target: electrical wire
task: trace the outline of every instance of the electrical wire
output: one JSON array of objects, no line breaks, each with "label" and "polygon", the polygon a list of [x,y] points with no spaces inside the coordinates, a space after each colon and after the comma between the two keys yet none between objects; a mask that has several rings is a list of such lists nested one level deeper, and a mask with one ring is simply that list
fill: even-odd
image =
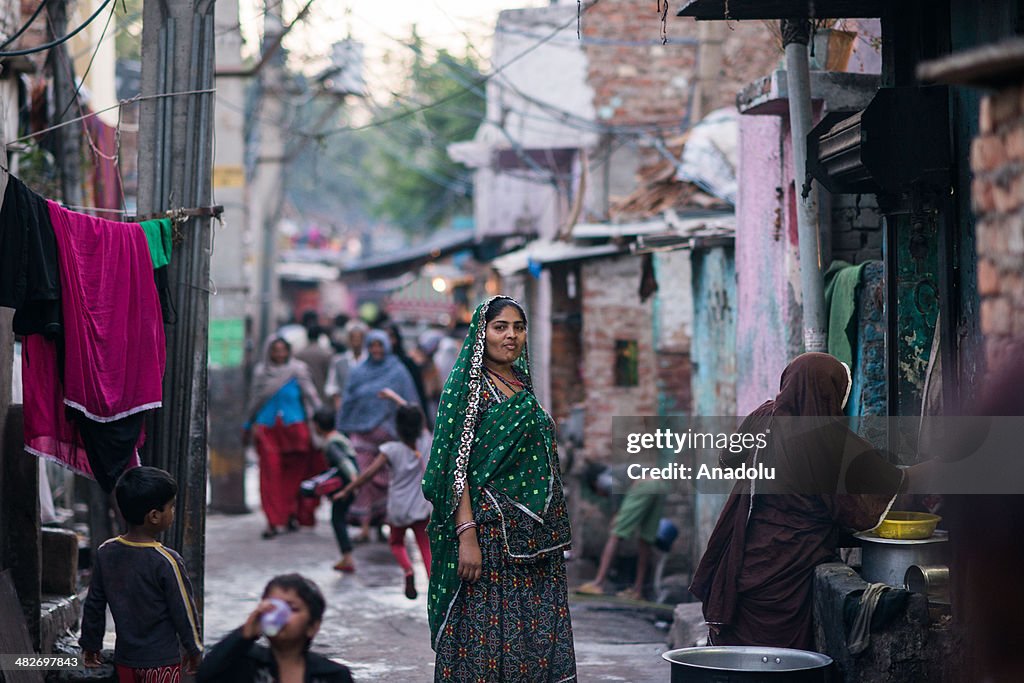
[{"label": "electrical wire", "polygon": [[96,19],[103,10],[110,4],[112,0],[104,0],[100,6],[93,14],[74,30],[62,37],[36,47],[19,50],[9,51],[0,51],[0,58],[5,58],[26,55],[46,51],[66,42],[83,30]]},{"label": "electrical wire", "polygon": [[48,0],[41,0],[41,1],[27,21],[12,35],[2,43],[0,43],[0,51],[7,47],[25,32],[34,22],[40,13],[47,4]]},{"label": "electrical wire", "polygon": [[79,80],[73,95],[69,100],[63,111],[55,118],[59,122],[70,109],[73,103],[78,102],[78,97],[98,53],[102,45],[111,20],[116,12],[116,3],[112,9],[103,28],[94,50],[93,51],[86,68]]},{"label": "electrical wire", "polygon": [[[320,133],[314,137],[321,138],[340,133],[355,132],[383,126],[395,121],[410,117],[420,112],[435,108],[464,94],[495,77],[507,68],[554,38],[563,30],[577,21],[575,15],[571,20],[559,26],[553,31],[487,74],[482,75],[476,79],[472,87],[465,86],[456,91],[434,101],[380,120],[371,122],[361,126],[340,128]],[[592,5],[582,11],[587,11]]]},{"label": "electrical wire", "polygon": [[216,88],[166,93],[159,93],[151,95],[137,95],[127,99],[121,100],[116,104],[96,111],[89,114],[65,121],[7,142],[5,147],[13,147],[20,143],[48,133],[91,117],[123,106],[141,101],[170,97],[216,93]]}]

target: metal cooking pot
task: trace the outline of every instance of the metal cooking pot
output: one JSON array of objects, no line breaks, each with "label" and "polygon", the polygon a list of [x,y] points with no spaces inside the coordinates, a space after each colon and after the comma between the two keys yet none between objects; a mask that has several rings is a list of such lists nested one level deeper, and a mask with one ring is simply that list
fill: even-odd
[{"label": "metal cooking pot", "polygon": [[834,666],[831,658],[820,653],[793,649],[749,646],[710,646],[677,649],[663,653],[661,657],[671,663],[671,683],[830,683],[833,679]]},{"label": "metal cooking pot", "polygon": [[904,579],[908,568],[912,566],[948,565],[948,534],[944,531],[936,531],[931,538],[916,540],[904,540],[880,538],[868,532],[854,534],[862,543],[862,564],[860,573],[863,580],[872,583],[882,583],[901,588],[904,588]]}]

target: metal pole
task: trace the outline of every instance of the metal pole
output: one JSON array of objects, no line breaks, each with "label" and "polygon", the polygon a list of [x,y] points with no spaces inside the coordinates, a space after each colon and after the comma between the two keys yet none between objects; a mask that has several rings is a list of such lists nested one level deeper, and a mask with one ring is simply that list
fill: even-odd
[{"label": "metal pole", "polygon": [[[166,326],[167,362],[163,385],[163,406],[153,418],[142,461],[169,470],[179,482],[177,517],[163,541],[180,552],[189,571],[201,610],[203,592],[207,441],[206,416],[210,218],[194,218],[179,227],[183,240],[175,245],[169,273],[178,323]],[[139,213],[149,213],[169,208],[209,206],[211,178],[212,108],[208,94],[187,94],[155,100],[161,104],[141,120],[139,147]],[[169,0],[143,5],[143,94],[197,91],[211,86],[214,66],[213,1]]]},{"label": "metal pole", "polygon": [[[275,278],[277,224],[283,197],[283,166],[285,151],[283,132],[286,112],[284,101],[287,90],[284,68],[285,56],[283,49],[278,49],[266,62],[260,76],[260,121],[267,124],[260,124],[259,148],[254,200],[262,205],[259,214],[261,223],[256,226],[261,236],[260,305],[257,348],[276,327],[274,316],[274,304],[278,289]],[[265,0],[263,48],[265,52],[278,41],[283,31],[280,0]]]},{"label": "metal pole", "polygon": [[[81,172],[82,163],[81,148],[81,125],[67,125],[51,134],[55,136],[54,152],[58,163],[60,175],[61,199],[65,204],[76,206],[84,205]],[[61,118],[55,123],[60,123],[78,116],[78,111],[74,104],[77,96],[71,60],[66,43],[52,48],[48,59],[54,83],[54,100],[57,115]],[[49,8],[51,27],[56,39],[67,33],[67,0],[60,0]]]},{"label": "metal pole", "polygon": [[795,186],[799,245],[799,253],[803,314],[803,334],[805,351],[827,352],[827,318],[825,310],[816,189],[812,186],[805,197],[802,188],[806,178],[807,144],[806,137],[812,126],[812,118],[807,45],[810,37],[810,23],[806,20],[782,20],[781,26],[785,50]]}]

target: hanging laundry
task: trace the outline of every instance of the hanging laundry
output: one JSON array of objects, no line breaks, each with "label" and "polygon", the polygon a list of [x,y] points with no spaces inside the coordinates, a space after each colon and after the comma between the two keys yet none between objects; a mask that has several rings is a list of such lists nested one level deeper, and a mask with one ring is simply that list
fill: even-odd
[{"label": "hanging laundry", "polygon": [[56,244],[45,200],[34,193],[15,177],[9,175],[0,214],[0,306],[17,309],[12,323],[15,333],[20,335],[45,334],[51,339],[60,334],[60,281]]},{"label": "hanging laundry", "polygon": [[170,263],[172,250],[172,224],[170,219],[165,218],[145,221],[139,224],[146,236],[148,246],[153,268],[155,270],[166,266]]},{"label": "hanging laundry", "polygon": [[168,270],[172,252],[172,221],[166,218],[140,222],[140,226],[146,235],[154,270],[154,277],[160,300],[161,309],[165,324],[176,324],[176,314],[171,297]]},{"label": "hanging laundry", "polygon": [[[111,492],[118,477],[127,467],[139,466],[138,448],[144,441],[141,425],[145,413],[137,413],[109,424],[111,435],[105,439],[102,434],[94,437],[92,425],[96,425],[102,433],[106,424],[94,422],[65,405],[60,378],[59,358],[63,355],[63,340],[51,341],[40,335],[30,335],[24,338],[22,348],[22,371],[24,379],[24,428],[25,450],[35,455],[52,460],[78,473],[96,480],[105,491]],[[126,432],[126,428],[134,428],[134,433]]]},{"label": "hanging laundry", "polygon": [[[58,249],[62,292],[61,306],[64,322],[63,355],[55,342],[29,338],[22,364],[25,381],[25,447],[36,454],[56,459],[89,476],[93,476],[108,491],[124,468],[123,463],[137,461],[136,447],[141,443],[142,418],[138,414],[162,405],[162,383],[166,352],[160,304],[152,272],[152,261],[145,233],[137,224],[115,222],[72,212],[51,201],[46,202]],[[78,435],[69,419],[77,420]],[[62,370],[57,364],[63,358]]]}]

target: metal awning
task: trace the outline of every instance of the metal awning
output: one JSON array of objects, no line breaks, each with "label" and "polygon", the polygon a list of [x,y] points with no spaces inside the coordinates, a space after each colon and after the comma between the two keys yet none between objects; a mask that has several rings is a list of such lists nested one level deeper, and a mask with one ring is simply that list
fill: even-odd
[{"label": "metal awning", "polygon": [[301,282],[314,282],[333,281],[338,279],[340,271],[338,267],[322,263],[304,262],[278,262],[275,267],[275,272],[280,279],[288,281]]},{"label": "metal awning", "polygon": [[668,229],[668,225],[664,219],[655,219],[646,221],[616,224],[610,223],[588,223],[578,224],[573,227],[571,232],[572,238],[583,239],[605,239],[623,237],[662,232]]},{"label": "metal awning", "polygon": [[881,17],[886,4],[885,0],[684,0],[676,16],[693,17],[699,20],[739,20],[760,19],[764,20],[810,18],[870,18]]},{"label": "metal awning", "polygon": [[917,75],[920,80],[951,84],[990,87],[997,87],[1019,82],[1024,71],[1024,39],[1016,38],[959,52],[948,56],[919,64],[917,68]]},{"label": "metal awning", "polygon": [[546,264],[618,255],[628,253],[624,248],[614,244],[594,245],[581,245],[569,242],[546,240],[535,240],[523,248],[503,255],[492,260],[491,264],[501,275],[505,276],[527,270],[531,263]]},{"label": "metal awning", "polygon": [[673,232],[688,235],[699,232],[735,232],[735,214],[731,211],[681,211],[669,210],[661,217],[649,220],[629,223],[599,223],[577,224],[572,230],[572,237],[578,239],[609,239],[624,238]]},{"label": "metal awning", "polygon": [[370,257],[359,261],[341,270],[341,277],[359,275],[385,277],[414,269],[438,258],[475,246],[476,240],[473,230],[456,230],[440,233],[416,245],[385,254]]}]

